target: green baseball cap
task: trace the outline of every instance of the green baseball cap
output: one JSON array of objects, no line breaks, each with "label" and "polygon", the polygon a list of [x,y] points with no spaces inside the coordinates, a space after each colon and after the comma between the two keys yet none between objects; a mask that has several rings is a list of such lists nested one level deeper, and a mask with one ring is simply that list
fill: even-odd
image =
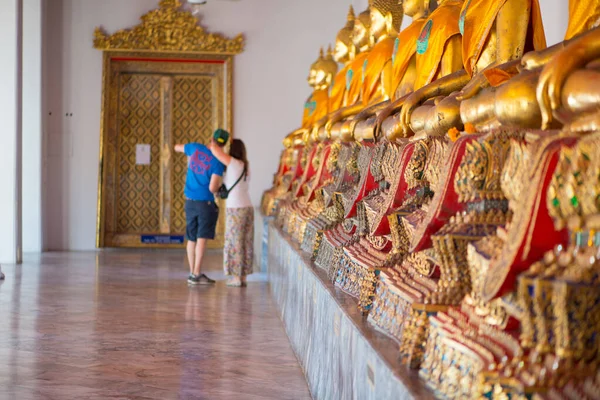
[{"label": "green baseball cap", "polygon": [[214,132],[213,137],[216,143],[220,145],[224,145],[228,142],[230,135],[228,131],[219,128]]}]

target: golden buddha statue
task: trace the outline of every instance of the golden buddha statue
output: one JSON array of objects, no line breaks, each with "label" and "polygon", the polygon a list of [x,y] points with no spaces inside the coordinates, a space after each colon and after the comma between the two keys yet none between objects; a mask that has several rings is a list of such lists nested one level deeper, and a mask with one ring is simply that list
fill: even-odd
[{"label": "golden buddha statue", "polygon": [[[359,85],[358,98],[352,99],[348,98],[347,105],[333,114],[327,123],[326,130],[330,131],[335,124],[357,114],[366,107],[390,99],[392,90],[392,57],[394,45],[403,16],[402,5],[395,0],[370,0],[369,16],[370,20],[370,26],[369,35],[374,43],[372,48],[361,57],[360,77],[352,83]],[[352,133],[354,125],[349,121],[345,127],[338,125],[336,136],[341,135],[343,140],[353,140]]]},{"label": "golden buddha statue", "polygon": [[354,135],[357,139],[368,140],[374,139],[374,130],[376,121],[372,117],[386,109],[391,101],[394,102],[413,91],[417,73],[416,62],[416,54],[417,40],[423,26],[429,15],[434,3],[430,0],[405,0],[402,4],[404,14],[413,18],[412,23],[398,34],[395,40],[391,58],[391,76],[386,70],[382,76],[383,86],[389,85],[389,98],[372,106],[366,108],[354,117]]},{"label": "golden buddha statue", "polygon": [[349,104],[356,102],[360,94],[360,71],[372,43],[369,33],[371,22],[369,9],[365,10],[355,18],[353,8],[350,7],[347,25],[337,33],[334,56],[335,60],[339,62],[345,62],[345,66],[336,76],[330,97],[330,114],[316,122],[312,130],[312,137],[321,141],[331,138],[331,129],[327,125],[333,113]]},{"label": "golden buddha statue", "polygon": [[[401,161],[406,161],[403,147],[379,145],[374,146],[370,143],[361,146],[367,156],[360,168],[363,172],[357,185],[343,194],[344,211],[347,219],[351,218],[357,220],[356,235],[357,240],[350,243],[333,239],[333,234],[327,238],[327,242],[340,249],[332,259],[340,258],[340,262],[329,271],[335,271],[335,284],[352,295],[359,298],[360,307],[365,311],[369,309],[371,294],[376,272],[389,261],[391,246],[389,235],[384,234],[377,236],[369,230],[371,221],[375,224],[376,214],[380,212],[385,213],[385,205],[391,197],[390,193],[394,191],[380,188],[394,186]],[[372,33],[378,41],[365,61],[363,85],[360,102],[337,113],[338,118],[350,117],[359,110],[372,110],[371,105],[377,108],[394,96],[398,86],[393,74],[396,67],[398,76],[405,73],[414,50],[410,51],[410,43],[402,44],[409,46],[407,50],[396,47],[398,36],[397,30],[404,7],[412,8],[411,13],[424,19],[429,10],[429,2],[412,2],[404,4],[401,12],[400,5],[383,2],[371,2]],[[353,141],[356,124],[364,119],[361,113],[337,126],[344,141]],[[404,33],[416,43],[417,32],[423,21],[415,23]],[[395,54],[401,51],[399,63],[394,66]],[[376,27],[383,27],[383,18],[387,19],[385,31]],[[372,139],[372,127],[370,137],[357,136],[356,139]],[[411,80],[408,74],[405,79]]]},{"label": "golden buddha statue", "polygon": [[402,131],[399,119],[399,112],[403,106],[408,94],[423,87],[433,81],[451,74],[462,68],[462,59],[461,38],[458,23],[463,0],[440,0],[437,7],[421,25],[416,42],[415,49],[416,53],[414,57],[414,73],[409,68],[402,79],[403,85],[399,86],[397,92],[397,98],[385,109],[377,117],[375,129],[376,134],[381,130],[389,140],[394,140],[408,136]]},{"label": "golden buddha statue", "polygon": [[315,65],[321,60],[322,60],[324,56],[324,52],[322,46],[320,49],[319,58],[311,65],[307,79],[307,82],[312,89],[314,90],[305,102],[304,107],[304,112],[302,120],[301,129],[306,128],[309,124],[309,120],[312,116],[314,109],[310,111],[309,104],[314,95],[315,87],[315,83],[317,72],[315,69]]},{"label": "golden buddha statue", "polygon": [[311,67],[308,79],[309,84],[314,88],[313,92],[305,103],[305,107],[303,119],[302,128],[310,130],[316,121],[327,115],[330,103],[329,100],[330,89],[334,78],[338,70],[338,65],[333,57],[331,48],[329,48],[326,55],[321,47],[319,58]]},{"label": "golden buddha statue", "polygon": [[[331,55],[331,50],[330,48],[326,57],[322,47],[318,59],[311,65],[307,79],[309,86],[314,90],[304,103],[304,110],[301,127],[287,135],[283,141],[285,152],[293,147],[293,144],[301,137],[306,143],[308,139],[307,134],[316,120],[326,115],[329,105],[329,88],[331,85],[332,76],[336,73],[338,67]],[[282,160],[286,157],[282,154]]]},{"label": "golden buddha statue", "polygon": [[[303,145],[307,156],[302,175],[293,183],[292,202],[285,205],[280,212],[280,221],[284,227],[288,227],[287,231],[303,233],[303,230],[294,229],[295,226],[302,222],[300,217],[305,209],[309,208],[313,199],[313,193],[321,187],[324,166],[330,153],[329,146],[322,143],[310,143],[310,129],[302,129]],[[307,106],[309,113],[306,123],[311,127],[315,120],[327,114],[329,103],[329,89],[337,72],[338,67],[329,49],[326,57],[321,51],[321,56],[312,66],[314,74],[308,78],[313,84],[315,89]],[[317,212],[321,208],[317,206],[310,209],[312,213]]]},{"label": "golden buddha statue", "polygon": [[319,57],[311,66],[307,81],[314,91],[305,103],[302,125],[300,128],[286,136],[283,141],[284,149],[280,157],[279,167],[273,179],[273,187],[264,193],[261,203],[261,209],[265,215],[271,216],[280,200],[293,192],[294,184],[304,175],[304,166],[301,161],[308,159],[306,155],[310,150],[307,145],[310,138],[310,129],[316,120],[327,114],[329,103],[329,90],[338,67],[331,54],[331,49],[326,56],[321,48]]},{"label": "golden buddha statue", "polygon": [[[408,240],[400,234],[399,222],[403,216],[408,216],[418,212],[430,198],[430,184],[434,182],[447,153],[444,149],[448,148],[440,137],[434,140],[402,141],[384,146],[390,148],[400,145],[397,163],[398,167],[393,175],[396,179],[388,180],[390,191],[382,190],[380,194],[364,201],[368,219],[373,230],[385,233],[389,230],[394,245],[389,256],[394,259],[392,268],[380,268],[380,275],[386,278],[368,282],[361,300],[361,306],[374,309],[369,321],[400,341],[398,326],[403,326],[403,312],[397,312],[398,318],[393,327],[387,326],[388,316],[395,314],[386,312],[387,307],[380,307],[384,303],[388,305],[395,301],[387,301],[393,298],[397,299],[400,292],[410,284],[404,285],[402,272],[403,268],[399,266],[408,255],[408,250],[404,244]],[[426,81],[436,78],[436,75],[450,73],[461,65],[453,60],[460,59],[461,52],[458,22],[462,1],[458,0],[442,1],[439,7],[421,22],[425,36],[420,35],[420,40],[415,38],[416,57],[414,55],[415,75]],[[391,107],[401,105],[404,98],[399,98]],[[406,64],[410,63],[411,54],[407,50]],[[424,37],[428,38],[424,45],[419,45]],[[382,223],[384,215],[390,223]],[[376,119],[384,118],[382,111]],[[432,30],[433,26],[440,28]],[[375,303],[370,304],[373,298]]]},{"label": "golden buddha statue", "polygon": [[[374,293],[377,284],[379,291],[396,291],[395,281],[380,282],[370,273],[374,270],[378,274],[406,256],[404,249],[395,238],[397,229],[390,229],[388,212],[394,215],[405,215],[422,206],[429,198],[429,180],[423,178],[427,173],[426,164],[432,167],[445,158],[445,151],[428,151],[434,148],[438,149],[444,147],[430,141],[421,141],[410,143],[404,141],[400,143],[380,143],[374,146],[369,143],[363,144],[377,149],[381,147],[385,149],[382,170],[390,170],[381,180],[374,176],[370,184],[374,191],[370,193],[359,187],[357,199],[362,203],[362,207],[354,206],[357,210],[361,208],[365,210],[369,233],[364,243],[357,243],[364,249],[370,250],[354,251],[357,257],[349,250],[344,264],[347,281],[360,283],[360,307],[366,310],[371,310],[373,295],[380,296]],[[440,63],[447,65],[452,63],[443,63],[442,59],[452,60],[455,52],[460,53],[460,39],[458,29],[458,19],[462,1],[446,1],[427,18],[428,21],[435,21],[441,28],[435,32],[436,44],[440,50],[429,53],[437,56],[426,60],[433,63],[432,80]],[[368,263],[360,254],[376,254],[379,251],[381,261]],[[361,139],[370,138],[368,130],[362,130],[359,125],[354,133],[360,132]],[[412,55],[410,50],[402,49],[405,54],[406,73]],[[413,8],[412,12],[426,10],[424,1],[420,3],[423,8],[417,9]],[[367,120],[366,125],[371,124],[370,135],[373,135],[373,120]],[[421,25],[427,25],[423,14]],[[377,249],[386,245],[385,252]],[[405,6],[419,6],[413,2]],[[364,188],[368,188],[369,180],[366,180]],[[419,60],[414,62],[416,72]],[[393,247],[386,243],[394,243]],[[414,41],[416,46],[417,40],[415,36]]]},{"label": "golden buddha statue", "polygon": [[411,24],[405,29],[400,32],[394,44],[394,51],[392,57],[392,100],[396,100],[413,91],[417,74],[416,63],[416,56],[417,40],[427,19],[435,5],[435,2],[431,0],[405,0],[403,3],[404,14],[410,16],[412,20]]},{"label": "golden buddha statue", "polygon": [[[311,191],[314,195],[311,212],[304,212],[299,220],[298,229],[298,238],[308,253],[314,250],[314,244],[320,242],[320,238],[324,228],[337,225],[341,217],[338,192],[347,189],[350,181],[358,181],[361,172],[351,167],[352,162],[345,163],[350,158],[355,158],[357,154],[354,144],[348,143],[343,144],[336,140],[332,142],[323,125],[327,122],[328,118],[324,118],[314,125],[311,136],[323,150],[324,159],[320,161],[320,178],[314,180]],[[336,77],[331,97],[330,110],[335,110],[359,99],[361,87],[361,76],[358,72],[363,65],[366,52],[371,46],[369,31],[371,24],[370,10],[368,8],[355,19],[351,10],[348,23],[345,28],[340,31],[336,39],[336,60],[347,60],[345,68]]]},{"label": "golden buddha statue", "polygon": [[307,150],[317,145],[312,139],[310,135],[313,125],[320,119],[328,114],[330,104],[329,97],[330,91],[334,78],[338,71],[338,65],[334,58],[330,47],[324,56],[322,48],[319,59],[311,66],[311,74],[308,79],[312,84],[314,89],[313,93],[305,104],[305,115],[304,124],[301,131],[305,146]]},{"label": "golden buddha statue", "polygon": [[[336,224],[342,217],[339,204],[336,199],[335,193],[339,191],[342,185],[347,185],[348,178],[354,175],[354,171],[350,171],[347,167],[350,158],[356,156],[353,146],[343,145],[337,141],[332,143],[326,134],[324,126],[328,119],[328,115],[319,120],[313,125],[311,139],[316,143],[330,143],[331,149],[322,164],[327,168],[323,172],[326,179],[320,179],[320,186],[324,209],[315,216],[308,215],[301,248],[310,253],[314,251],[315,243],[319,242],[324,229]],[[351,5],[346,26],[339,31],[336,38],[334,60],[345,65],[335,76],[329,98],[329,111],[335,111],[343,107],[347,99],[356,96],[347,92],[355,93],[358,85],[351,85],[355,74],[352,70],[357,50],[364,50],[365,46],[356,48],[356,44],[361,46],[367,39],[365,26],[370,26],[368,11],[363,13],[356,19]],[[356,29],[357,43],[352,40],[355,35],[355,24],[357,20],[359,25]]]},{"label": "golden buddha statue", "polygon": [[[590,52],[590,59],[593,58],[593,50],[582,47],[582,43],[587,43],[586,47],[591,45],[594,41],[595,31],[590,31],[577,37],[567,44],[558,46],[563,50],[549,49],[556,57],[558,53],[562,57],[556,60],[561,64],[548,64],[544,71],[544,79],[540,80],[540,86],[536,85],[540,71],[525,71],[528,77],[534,77],[524,83],[522,74],[502,84],[496,91],[496,100],[506,101],[507,97],[497,97],[501,89],[508,89],[513,85],[517,84],[520,89],[518,100],[512,99],[513,110],[523,110],[522,106],[527,106],[531,110],[537,109],[538,127],[542,120],[539,104],[546,104],[548,112],[548,122],[553,114],[560,115],[567,123],[574,118],[562,109],[556,102],[554,110],[551,103],[545,101],[544,97],[549,90],[562,89],[562,104],[568,104],[581,112],[585,110],[593,110],[594,97],[589,95],[595,89],[588,81],[576,91],[571,81],[570,87],[559,84],[561,80],[546,80],[551,77],[554,71],[561,74],[563,78],[570,74],[566,71],[575,69],[574,76],[580,72],[593,74],[593,70],[586,68],[581,70],[569,66],[575,65],[579,62],[585,67],[586,53]],[[501,247],[501,251],[492,258],[493,271],[502,271],[500,277],[490,272],[486,275],[484,289],[481,296],[486,300],[490,300],[500,296],[506,292],[505,288],[513,285],[515,275],[528,266],[526,259],[537,257],[540,246],[533,246],[520,240],[524,233],[519,229],[515,228],[503,233],[506,242],[513,245]],[[544,134],[548,137],[542,141],[545,153],[536,154],[537,159],[546,160],[541,157],[551,158],[553,149],[562,145],[563,135],[558,135],[556,131],[550,131]],[[581,114],[579,119],[564,128],[564,133],[570,133],[574,132],[573,128],[587,131],[594,128],[593,115]],[[528,208],[524,206],[525,201],[521,200],[513,218],[517,220],[528,220],[531,216]],[[532,229],[537,229],[541,232],[545,232],[545,243],[550,242],[552,234],[546,229],[539,228],[543,217],[536,217],[537,226],[532,224]],[[529,54],[523,57],[522,63],[527,66],[533,65]],[[532,173],[526,180],[529,186],[539,176]],[[534,195],[524,198],[528,202],[539,202],[538,198]],[[530,229],[527,233],[533,241],[537,240]],[[538,104],[535,90],[539,90],[541,100]],[[542,60],[542,53],[535,54],[536,60]],[[542,147],[534,143],[533,149]],[[507,112],[503,116],[508,117],[512,116]],[[537,116],[533,113],[529,113],[532,118]],[[533,194],[537,193],[542,189],[536,189]],[[594,2],[598,8],[600,2]],[[532,168],[536,174],[538,168]],[[552,83],[551,87],[545,84]],[[573,95],[569,98],[571,90]]]},{"label": "golden buddha statue", "polygon": [[[551,105],[543,97],[538,100],[536,94],[541,68],[549,62],[574,39],[586,34],[589,30],[595,28],[600,21],[600,0],[569,0],[569,23],[565,37],[565,41],[543,50],[529,52],[523,56],[520,65],[524,70],[518,75],[506,81],[509,75],[494,84],[495,88],[486,89],[479,94],[480,87],[473,86],[462,94],[461,114],[463,122],[472,124],[479,130],[488,130],[499,125],[527,128],[539,128],[543,124],[544,128],[559,127],[561,121],[551,118],[547,111]],[[571,110],[562,110],[568,113],[564,117],[574,113],[585,112],[587,100],[581,101],[570,98]],[[589,98],[589,85],[585,84],[579,88],[586,88],[583,92],[572,84],[567,90],[574,90],[573,96],[581,99],[585,97]],[[563,56],[564,67],[568,68],[572,65],[570,56],[578,53],[570,52],[569,56]],[[494,79],[481,81],[481,87],[490,86]],[[564,71],[561,65],[556,71]],[[556,88],[552,85],[552,91],[556,93]],[[520,102],[515,102],[514,98],[519,98]],[[590,73],[589,69],[582,74]],[[572,83],[582,81],[572,80]],[[545,109],[540,111],[540,105]]]},{"label": "golden buddha statue", "polygon": [[[464,2],[459,21],[459,25],[462,35],[462,61],[464,69],[417,90],[406,100],[401,112],[400,121],[403,134],[407,135],[410,129],[416,132],[424,131],[429,134],[444,134],[451,128],[463,129],[460,114],[460,102],[457,94],[449,95],[463,89],[468,93],[482,86],[486,80],[486,71],[493,68],[509,72],[515,69],[516,64],[505,64],[523,57],[524,51],[544,49],[546,45],[538,0],[468,0]],[[417,108],[427,101],[437,97],[435,106],[415,112]]]},{"label": "golden buddha statue", "polygon": [[403,19],[403,8],[402,3],[395,0],[370,0],[370,7],[371,26],[370,33],[376,42],[365,61],[362,70],[362,80],[363,85],[361,95],[363,107],[366,107],[384,100],[389,100],[392,95],[392,57],[396,39]]},{"label": "golden buddha statue", "polygon": [[272,188],[264,192],[261,202],[261,209],[264,215],[268,216],[272,216],[279,201],[285,194],[290,192],[293,180],[302,175],[302,169],[299,163],[302,158],[301,154],[305,150],[304,147],[307,138],[308,128],[317,113],[317,107],[322,110],[322,96],[324,93],[321,89],[317,95],[316,78],[321,75],[316,68],[318,65],[323,63],[324,57],[322,49],[321,50],[320,56],[311,66],[307,80],[309,84],[313,89],[313,93],[308,99],[305,104],[301,127],[287,135],[283,141],[284,149],[280,155],[279,166],[275,175],[274,175]]},{"label": "golden buddha statue", "polygon": [[[344,65],[335,76],[330,93],[328,110],[331,112],[338,110],[343,106],[346,92],[348,71],[351,67],[351,61],[356,57],[356,49],[352,40],[356,18],[354,12],[354,8],[350,6],[346,25],[338,33],[336,39],[333,57],[336,62]],[[312,129],[313,140],[317,141],[319,129],[323,127],[327,121],[327,116],[323,115],[315,123]],[[322,139],[326,139],[324,136]]]},{"label": "golden buddha statue", "polygon": [[[599,73],[596,65],[589,64],[600,58],[600,29],[596,28],[574,39],[545,66],[540,75],[537,88],[537,98],[542,118],[542,128],[546,130],[556,118],[563,124],[571,122],[575,116],[579,122],[571,126],[572,130],[581,131],[592,131],[598,129],[600,120],[597,113],[600,97],[600,93],[595,85],[590,84],[598,79]],[[581,117],[591,113],[594,115],[582,119]]]}]

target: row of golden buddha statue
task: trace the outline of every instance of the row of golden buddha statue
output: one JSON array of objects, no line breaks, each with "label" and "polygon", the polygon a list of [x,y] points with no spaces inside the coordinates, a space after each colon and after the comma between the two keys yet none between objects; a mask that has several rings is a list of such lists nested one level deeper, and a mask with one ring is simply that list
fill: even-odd
[{"label": "row of golden buddha statue", "polygon": [[[302,126],[285,138],[280,164],[271,189],[264,194],[262,208],[328,275],[335,285],[356,299],[372,326],[397,341],[401,357],[440,398],[537,399],[600,399],[600,88],[600,0],[569,0],[569,23],[564,42],[547,48],[538,0],[371,0],[368,9],[356,17],[351,9],[345,26],[338,32],[334,51],[321,52],[308,77],[313,93],[306,103]],[[398,33],[404,15],[412,17],[412,24]]]}]

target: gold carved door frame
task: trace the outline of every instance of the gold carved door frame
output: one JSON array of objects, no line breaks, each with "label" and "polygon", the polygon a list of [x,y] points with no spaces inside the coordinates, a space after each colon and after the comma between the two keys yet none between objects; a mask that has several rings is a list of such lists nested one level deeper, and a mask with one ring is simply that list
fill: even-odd
[{"label": "gold carved door frame", "polygon": [[[95,34],[95,47],[103,51],[103,87],[98,195],[97,247],[180,247],[184,244],[179,241],[185,230],[183,186],[187,164],[185,156],[173,154],[173,146],[176,142],[205,141],[217,126],[232,131],[233,56],[243,51],[244,40],[241,34],[232,39],[206,32],[191,13],[182,10],[178,0],[161,0],[159,8],[143,16],[141,24],[130,30],[122,30],[108,37],[99,27]],[[133,148],[139,140],[150,145],[150,165],[138,166]],[[222,211],[218,229],[218,236],[225,229]],[[212,247],[222,247],[222,234],[213,242]]]}]

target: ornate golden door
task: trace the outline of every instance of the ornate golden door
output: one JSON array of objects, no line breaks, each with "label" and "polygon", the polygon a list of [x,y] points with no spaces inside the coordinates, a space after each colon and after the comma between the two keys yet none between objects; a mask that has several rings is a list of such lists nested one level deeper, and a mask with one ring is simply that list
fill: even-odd
[{"label": "ornate golden door", "polygon": [[[231,130],[232,120],[231,102],[233,53],[241,51],[244,41],[239,37],[230,41],[219,36],[205,34],[191,14],[180,10],[177,0],[162,0],[160,9],[151,12],[143,18],[144,23],[130,31],[121,31],[112,36],[106,36],[98,29],[96,33],[96,47],[104,50],[103,102],[99,188],[98,231],[97,243],[99,247],[178,247],[184,244],[185,220],[183,191],[187,166],[186,156],[174,152],[174,144],[194,142],[207,143],[213,131],[220,127]],[[219,220],[216,240],[210,243],[210,247],[223,247],[224,211]],[[130,44],[125,48],[140,47],[159,48],[166,47],[166,51],[128,50],[120,48],[125,42]],[[198,46],[207,43],[223,51],[198,52]],[[166,24],[179,18],[178,31]],[[190,36],[198,38],[196,42],[188,43]],[[181,51],[174,51],[173,47],[181,47]]]}]

